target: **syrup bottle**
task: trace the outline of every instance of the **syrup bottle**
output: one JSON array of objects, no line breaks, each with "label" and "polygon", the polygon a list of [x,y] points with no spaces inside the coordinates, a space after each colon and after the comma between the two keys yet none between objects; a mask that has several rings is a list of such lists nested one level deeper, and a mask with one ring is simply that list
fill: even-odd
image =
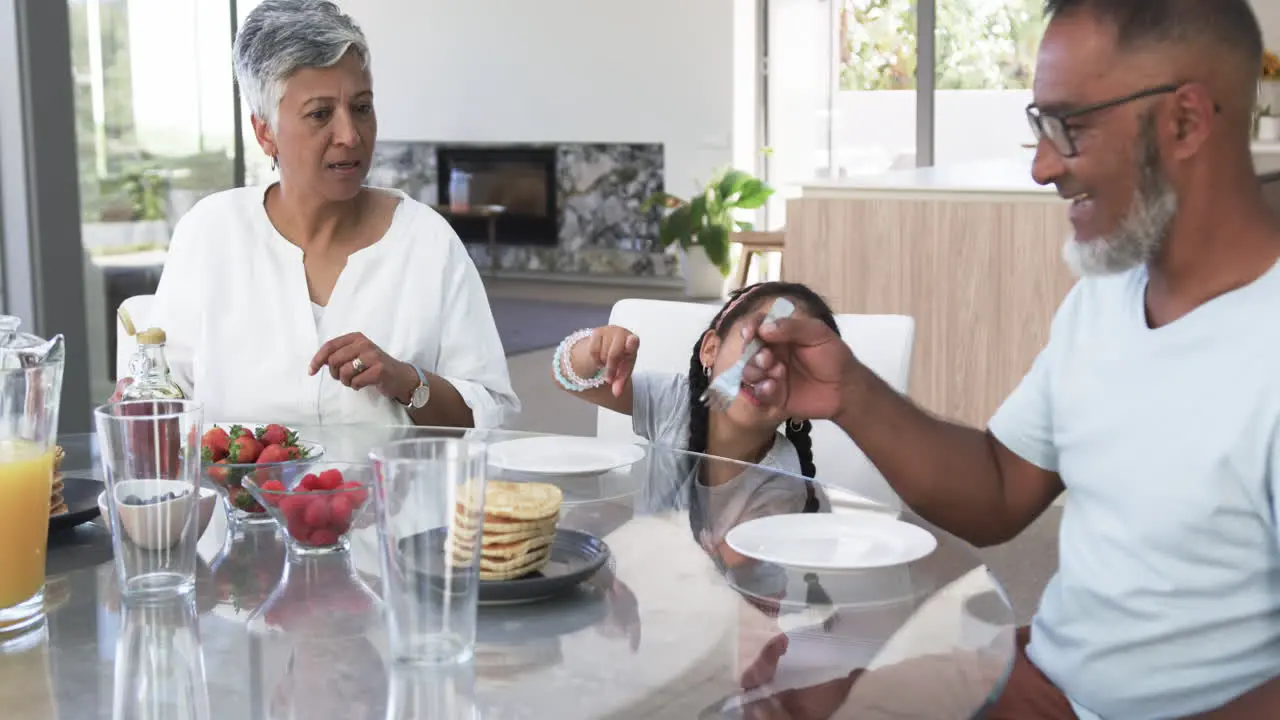
[{"label": "syrup bottle", "polygon": [[[129,365],[132,381],[121,393],[121,401],[137,401],[136,412],[143,415],[161,415],[176,409],[168,401],[185,399],[185,394],[172,377],[165,353],[166,334],[159,328],[150,328],[135,335],[138,345]],[[134,433],[134,442],[138,452],[136,460],[154,467],[141,471],[157,479],[179,479],[182,441],[179,419],[161,419],[152,424],[140,425]]]}]

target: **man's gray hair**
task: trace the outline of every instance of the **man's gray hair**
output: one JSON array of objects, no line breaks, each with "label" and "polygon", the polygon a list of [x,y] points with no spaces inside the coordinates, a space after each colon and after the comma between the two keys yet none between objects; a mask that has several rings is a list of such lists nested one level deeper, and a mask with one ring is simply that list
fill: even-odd
[{"label": "man's gray hair", "polygon": [[252,114],[265,121],[274,129],[286,80],[301,68],[326,68],[337,64],[349,51],[354,50],[365,68],[369,68],[370,54],[365,36],[356,23],[333,3],[326,0],[264,0],[251,11],[239,29],[233,50],[236,80]]}]

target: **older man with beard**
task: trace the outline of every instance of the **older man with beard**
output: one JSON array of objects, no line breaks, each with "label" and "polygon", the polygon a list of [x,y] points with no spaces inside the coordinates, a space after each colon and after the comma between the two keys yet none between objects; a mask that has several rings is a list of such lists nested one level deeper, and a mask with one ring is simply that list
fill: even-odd
[{"label": "older man with beard", "polygon": [[[1039,140],[1032,175],[1069,199],[1074,236],[1066,243],[1065,258],[1081,277],[1053,320],[1049,342],[984,431],[934,418],[899,395],[858,361],[829,329],[814,320],[793,319],[758,328],[767,346],[745,377],[763,400],[785,384],[788,415],[834,418],[863,449],[909,506],[935,524],[982,546],[1006,542],[1028,527],[1066,488],[1058,568],[1030,627],[1019,631],[1020,649],[1004,693],[984,717],[1013,719],[1062,718],[1280,717],[1280,316],[1280,227],[1265,207],[1250,155],[1251,118],[1262,51],[1261,29],[1245,0],[1051,0],[1028,116]],[[969,667],[937,675],[939,663],[915,664],[905,692],[894,671],[854,674],[845,709],[850,717],[953,717],[946,692],[962,692]],[[806,717],[829,714],[815,692],[774,700],[771,708]],[[764,656],[753,678],[767,678],[774,658]]]}]

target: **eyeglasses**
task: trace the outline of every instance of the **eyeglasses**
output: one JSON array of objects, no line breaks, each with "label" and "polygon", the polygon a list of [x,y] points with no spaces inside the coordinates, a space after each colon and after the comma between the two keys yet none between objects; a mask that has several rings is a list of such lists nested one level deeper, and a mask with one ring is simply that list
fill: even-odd
[{"label": "eyeglasses", "polygon": [[[1046,112],[1031,104],[1026,107],[1026,114],[1037,142],[1047,139],[1058,153],[1065,158],[1075,158],[1079,153],[1072,130],[1067,124],[1070,119],[1118,106],[1149,97],[1177,92],[1183,84],[1168,84],[1149,88],[1117,98],[1079,107],[1063,112]],[[1214,109],[1215,113],[1222,109],[1215,104]]]}]

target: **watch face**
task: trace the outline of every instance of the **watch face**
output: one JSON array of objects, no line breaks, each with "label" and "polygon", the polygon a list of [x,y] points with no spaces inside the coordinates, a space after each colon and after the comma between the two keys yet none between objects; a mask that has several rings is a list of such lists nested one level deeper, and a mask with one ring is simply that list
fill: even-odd
[{"label": "watch face", "polygon": [[421,385],[414,390],[411,399],[411,405],[416,409],[422,408],[427,404],[429,397],[429,388],[425,385]]}]

